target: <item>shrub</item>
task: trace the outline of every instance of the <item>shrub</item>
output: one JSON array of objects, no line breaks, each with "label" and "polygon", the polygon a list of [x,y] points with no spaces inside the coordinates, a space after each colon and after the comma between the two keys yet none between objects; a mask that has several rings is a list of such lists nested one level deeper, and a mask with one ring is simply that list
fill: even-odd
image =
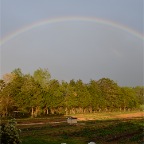
[{"label": "shrub", "polygon": [[6,124],[2,124],[0,127],[1,131],[0,129],[1,144],[20,144],[21,143],[19,135],[20,130],[17,129],[15,124],[17,124],[13,121],[10,122]]}]

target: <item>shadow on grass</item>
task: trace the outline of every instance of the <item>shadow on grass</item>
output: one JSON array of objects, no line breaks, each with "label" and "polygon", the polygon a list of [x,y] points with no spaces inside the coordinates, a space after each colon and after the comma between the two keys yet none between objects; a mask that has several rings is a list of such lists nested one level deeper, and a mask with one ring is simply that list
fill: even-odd
[{"label": "shadow on grass", "polygon": [[60,144],[63,142],[71,144],[86,144],[91,141],[93,141],[97,143],[98,144],[111,143],[115,144],[116,143],[131,143],[135,144],[140,143],[142,144],[144,142],[143,137],[144,137],[143,128],[143,119],[124,119],[122,120],[104,120],[84,121],[80,121],[75,125],[70,125],[66,123],[62,123],[48,124],[41,126],[29,126],[29,128],[22,128],[22,131],[21,135],[22,139],[22,144]]}]

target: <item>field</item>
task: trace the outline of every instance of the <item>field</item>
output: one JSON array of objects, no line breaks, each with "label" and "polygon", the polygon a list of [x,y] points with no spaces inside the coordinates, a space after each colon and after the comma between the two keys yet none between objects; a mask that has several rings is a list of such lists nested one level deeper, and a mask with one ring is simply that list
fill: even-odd
[{"label": "field", "polygon": [[72,144],[88,144],[88,142],[93,141],[97,143],[95,144],[117,144],[121,143],[126,144],[140,144],[144,143],[144,138],[143,140],[144,135],[143,130],[143,118],[144,112],[127,112],[123,113],[119,112],[109,112],[107,113],[84,114],[70,115],[78,118],[78,123],[74,125],[70,125],[66,123],[67,117],[69,116],[56,116],[44,118],[26,119],[21,119],[17,120],[17,127],[22,130],[21,131],[20,136],[22,140],[22,144],[59,144],[63,143]]}]

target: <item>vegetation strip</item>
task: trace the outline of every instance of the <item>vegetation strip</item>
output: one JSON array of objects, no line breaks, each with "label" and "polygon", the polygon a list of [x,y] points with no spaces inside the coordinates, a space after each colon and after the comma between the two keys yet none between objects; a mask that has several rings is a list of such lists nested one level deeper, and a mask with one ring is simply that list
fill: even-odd
[{"label": "vegetation strip", "polygon": [[63,115],[82,114],[102,112],[126,111],[139,110],[144,110],[143,99],[144,86],[130,87],[124,87],[118,86],[118,84],[112,80],[108,78],[102,78],[98,80],[92,80],[88,83],[85,83],[81,80],[73,81],[75,80],[70,80],[70,82],[61,81],[61,82],[55,79],[51,79],[51,75],[47,69],[42,69],[40,68],[34,71],[33,75],[27,74],[23,74],[19,68],[8,74],[5,74],[0,81],[0,113],[2,118],[13,117],[17,118],[24,117],[40,117],[56,115]]}]

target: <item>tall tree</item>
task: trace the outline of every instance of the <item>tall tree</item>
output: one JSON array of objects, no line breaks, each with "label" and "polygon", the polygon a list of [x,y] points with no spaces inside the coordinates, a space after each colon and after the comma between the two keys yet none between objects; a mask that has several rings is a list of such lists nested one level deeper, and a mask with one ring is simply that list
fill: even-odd
[{"label": "tall tree", "polygon": [[91,96],[88,90],[86,85],[81,81],[83,80],[78,80],[76,83],[76,92],[78,99],[79,104],[79,108],[82,109],[83,113],[89,112],[89,110],[91,107],[91,100],[92,102]]},{"label": "tall tree", "polygon": [[63,92],[61,91],[61,87],[59,81],[53,79],[53,80],[50,81],[49,86],[48,94],[47,97],[48,95],[47,99],[49,103],[50,112],[53,114],[55,113],[59,113],[58,108],[63,106],[64,96],[63,97]]},{"label": "tall tree", "polygon": [[101,106],[105,105],[103,104],[104,100],[102,96],[102,93],[100,88],[96,81],[93,80],[92,79],[88,85],[88,90],[90,94],[92,99],[91,104],[93,112],[94,111],[100,111],[104,108]]},{"label": "tall tree", "polygon": [[121,92],[120,87],[116,84],[118,83],[116,83],[112,80],[108,78],[103,78],[97,81],[97,82],[101,89],[103,98],[105,99],[104,102],[106,112],[108,110],[113,110],[119,108],[119,104],[120,100],[119,98],[121,97]]},{"label": "tall tree", "polygon": [[19,105],[23,106],[21,108],[24,110],[31,110],[31,116],[34,117],[35,117],[40,114],[41,110],[41,104],[42,100],[41,89],[40,85],[36,82],[35,81],[32,76],[28,75],[25,75],[24,77],[24,81],[22,86],[21,88],[21,92],[19,94],[19,101],[18,99]]},{"label": "tall tree", "polygon": [[12,74],[8,74],[4,76],[5,83],[3,80],[3,85],[5,85],[1,91],[0,94],[1,104],[2,102],[1,106],[1,110],[3,114],[3,115],[7,115],[12,113],[12,110],[14,110],[16,106],[16,102],[15,100],[16,94],[17,96],[20,91],[21,84],[22,84],[20,80],[15,74],[11,73]]},{"label": "tall tree", "polygon": [[65,98],[64,101],[65,110],[66,114],[73,114],[71,113],[75,114],[76,112],[76,108],[80,107],[79,106],[79,102],[77,93],[76,89],[74,85],[73,86],[70,84],[64,84],[63,82],[62,86],[63,85],[64,88],[65,86],[64,97]]},{"label": "tall tree", "polygon": [[138,101],[140,105],[144,105],[144,86],[135,86],[137,87],[133,88],[135,92],[138,99]]},{"label": "tall tree", "polygon": [[138,103],[138,99],[135,92],[133,88],[127,87],[122,87],[121,89],[123,94],[124,100],[124,110],[126,110],[126,108],[129,109],[134,109],[138,107],[139,106]]},{"label": "tall tree", "polygon": [[48,84],[51,77],[50,73],[49,73],[48,69],[44,69],[40,68],[35,71],[34,72],[33,76],[35,81],[37,82],[43,87],[47,86],[47,84]]}]

